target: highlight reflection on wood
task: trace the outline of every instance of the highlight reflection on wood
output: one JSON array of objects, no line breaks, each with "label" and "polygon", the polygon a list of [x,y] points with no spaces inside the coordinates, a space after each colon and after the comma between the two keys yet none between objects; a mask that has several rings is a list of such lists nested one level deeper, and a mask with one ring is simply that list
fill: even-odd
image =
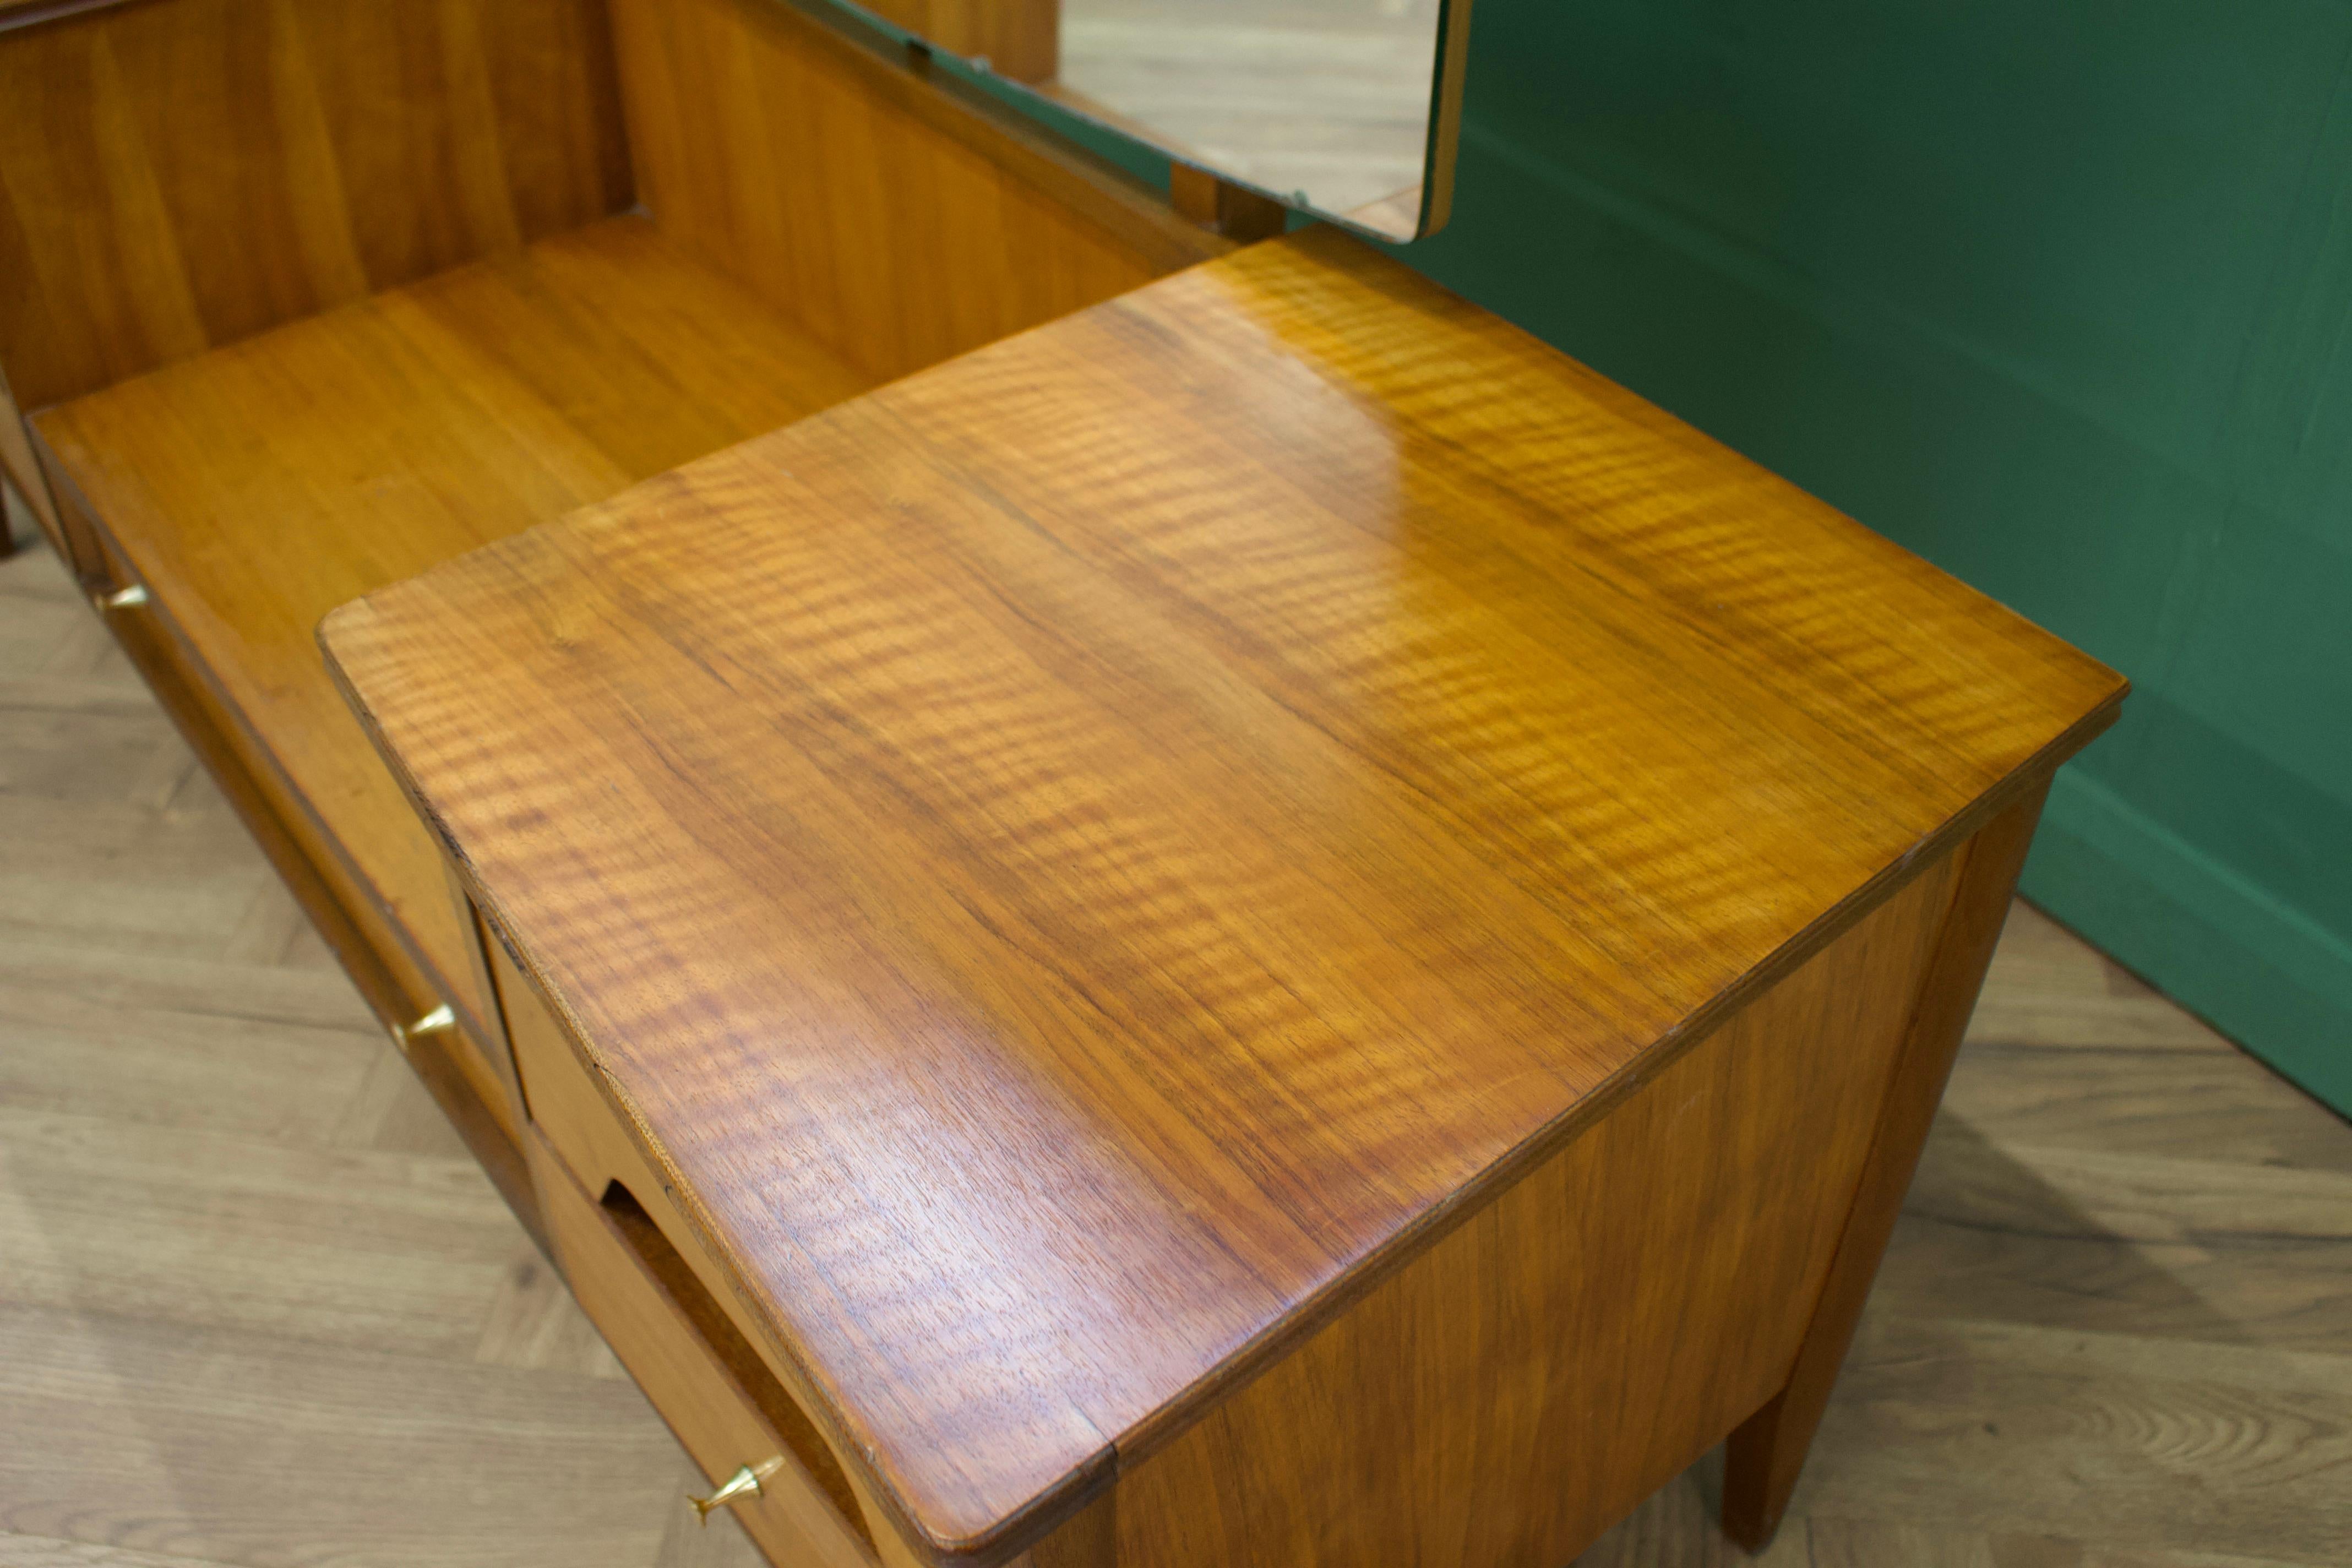
[{"label": "highlight reflection on wood", "polygon": [[[2124,689],[2114,673],[1591,374],[1362,247],[1324,232],[1258,246],[734,448],[336,612],[329,650],[485,902],[602,1070],[783,1359],[816,1391],[837,1449],[923,1555],[987,1554],[1042,1540],[1116,1474],[1123,1500],[1204,1413],[1465,1219],[1475,1226],[1641,1102],[1717,1027],[1760,1029],[1805,1116],[1737,1129],[1732,1170],[1778,1139],[1850,1163],[1813,1118],[1875,1102],[1908,1011],[1859,985],[1769,992],[1802,963],[1884,941],[1909,958],[1864,966],[1894,987],[1943,942],[1939,865],[2111,719]],[[1803,1300],[1843,1221],[1849,1178],[1800,1224],[1769,1225],[1771,1286]],[[1804,1079],[1805,1030],[1728,1023],[1748,1005],[1832,1008],[1858,1079]],[[1797,1347],[1703,1345],[1660,1375],[1716,1377],[1718,1351],[1767,1394]]]}]

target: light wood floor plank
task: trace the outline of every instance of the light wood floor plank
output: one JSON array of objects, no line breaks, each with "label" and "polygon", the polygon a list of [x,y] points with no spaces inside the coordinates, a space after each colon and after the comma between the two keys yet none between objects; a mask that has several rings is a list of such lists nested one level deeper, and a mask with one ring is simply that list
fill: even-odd
[{"label": "light wood floor plank", "polygon": [[330,1149],[0,1107],[0,1253],[11,1261],[0,1283],[0,1304],[128,1315],[157,1322],[242,1329],[301,1341],[470,1359],[514,1243],[510,1215],[465,1160]]},{"label": "light wood floor plank", "polygon": [[2066,1534],[2112,1546],[2230,1552],[2257,1542],[2267,1555],[2292,1563],[2340,1564],[2348,1542],[2347,1478],[2352,1475],[2352,1357],[2285,1355],[2256,1348],[2179,1343],[2153,1337],[1880,1315],[1866,1323],[1821,1439],[1836,1456],[1801,1483],[1809,1511],[2012,1533]]},{"label": "light wood floor plank", "polygon": [[390,1047],[339,973],[87,952],[0,941],[0,1026],[7,1044],[0,1058],[0,1107],[95,1114],[127,1122],[244,1133],[314,1143],[327,1141],[366,1081],[372,1052]]},{"label": "light wood floor plank", "polygon": [[1979,1043],[1971,1044],[1956,1068],[1945,1101],[1945,1114],[1974,1127],[1996,1126],[2008,1142],[2159,1156],[2192,1152],[2202,1160],[2352,1173],[2352,1142],[2340,1118],[2273,1073],[2250,1070],[2244,1055],[2223,1042],[2202,1051]]},{"label": "light wood floor plank", "polygon": [[183,1557],[170,1557],[102,1544],[17,1534],[0,1534],[0,1568],[229,1568],[218,1562]]},{"label": "light wood floor plank", "polygon": [[509,1568],[522,1562],[636,1568],[651,1561],[665,1531],[679,1469],[674,1444],[631,1384],[303,1343],[274,1335],[192,1328],[133,1317],[0,1310],[0,1336],[10,1348],[0,1405],[0,1529],[235,1563],[332,1563],[369,1568]]}]

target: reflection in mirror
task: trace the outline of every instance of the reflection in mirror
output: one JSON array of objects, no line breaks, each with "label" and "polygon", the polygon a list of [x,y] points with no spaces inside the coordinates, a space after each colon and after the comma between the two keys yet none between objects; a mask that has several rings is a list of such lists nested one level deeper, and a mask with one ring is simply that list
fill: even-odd
[{"label": "reflection in mirror", "polygon": [[1062,0],[1060,96],[1076,109],[1097,104],[1177,154],[1302,207],[1345,215],[1421,185],[1437,44],[1437,0]]},{"label": "reflection in mirror", "polygon": [[867,8],[949,52],[986,61],[992,69],[1069,110],[1144,141],[1181,161],[1293,205],[1402,240],[1435,230],[1445,214],[1470,0],[866,0]]}]

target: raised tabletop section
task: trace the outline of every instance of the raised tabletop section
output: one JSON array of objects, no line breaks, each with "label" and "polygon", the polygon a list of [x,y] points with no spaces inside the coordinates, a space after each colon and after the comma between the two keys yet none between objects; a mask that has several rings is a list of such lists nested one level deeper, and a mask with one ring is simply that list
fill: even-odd
[{"label": "raised tabletop section", "polygon": [[1312,231],[1241,252],[887,387],[370,596],[329,618],[326,645],[396,768],[817,1400],[829,1431],[930,1552],[985,1555],[1166,1443],[1210,1403],[1833,942],[1801,1032],[1874,1006],[1898,1037],[1955,886],[1947,852],[2033,791],[2121,700],[2116,674],[1649,405],[1362,247]]}]

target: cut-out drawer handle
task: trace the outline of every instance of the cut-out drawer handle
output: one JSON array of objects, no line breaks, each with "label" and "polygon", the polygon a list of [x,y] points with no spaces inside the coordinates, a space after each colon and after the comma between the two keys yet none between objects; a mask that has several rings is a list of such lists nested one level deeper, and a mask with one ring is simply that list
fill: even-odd
[{"label": "cut-out drawer handle", "polygon": [[774,1475],[784,1463],[780,1454],[755,1466],[742,1466],[708,1498],[688,1497],[687,1500],[695,1510],[700,1522],[707,1527],[709,1515],[714,1510],[730,1506],[745,1497],[761,1495],[761,1480]]},{"label": "cut-out drawer handle", "polygon": [[92,595],[94,603],[100,610],[116,610],[132,608],[146,605],[151,598],[145,586],[135,584],[112,592]]}]

